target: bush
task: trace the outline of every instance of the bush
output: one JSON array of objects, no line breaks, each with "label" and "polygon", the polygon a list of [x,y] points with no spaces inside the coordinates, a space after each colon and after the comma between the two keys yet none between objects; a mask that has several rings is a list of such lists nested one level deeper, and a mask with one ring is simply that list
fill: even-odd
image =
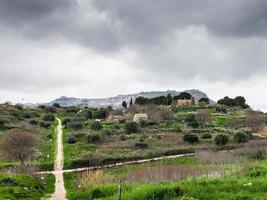
[{"label": "bush", "polygon": [[103,132],[104,135],[109,136],[113,135],[113,134],[112,130],[108,129],[104,129]]},{"label": "bush", "polygon": [[55,113],[56,112],[56,108],[51,106],[47,106],[45,109],[45,111],[51,113]]},{"label": "bush", "polygon": [[249,137],[246,133],[240,132],[239,132],[235,134],[234,137],[234,141],[237,143],[244,143],[249,141]]},{"label": "bush", "polygon": [[129,134],[132,133],[137,133],[138,131],[138,124],[135,122],[127,122],[125,125],[126,132]]},{"label": "bush", "polygon": [[201,138],[204,139],[211,139],[212,137],[213,136],[209,133],[206,133],[202,134]]},{"label": "bush", "polygon": [[126,135],[121,135],[120,138],[121,141],[126,141],[127,139]]},{"label": "bush", "polygon": [[69,135],[67,139],[67,142],[70,144],[74,144],[78,141],[76,139],[73,135]]},{"label": "bush", "polygon": [[84,123],[79,121],[71,121],[67,123],[66,127],[69,128],[77,130],[82,129],[84,125]]},{"label": "bush", "polygon": [[23,105],[21,104],[16,104],[14,107],[19,110],[22,110],[23,109]]},{"label": "bush", "polygon": [[64,118],[62,122],[63,123],[61,124],[66,126],[69,121],[70,123],[71,119],[69,118]]},{"label": "bush", "polygon": [[192,144],[199,142],[199,139],[197,135],[192,133],[188,133],[183,136],[183,140]]},{"label": "bush", "polygon": [[47,105],[39,105],[38,108],[45,110],[46,106]]},{"label": "bush", "polygon": [[229,136],[224,134],[218,134],[214,139],[215,144],[218,145],[226,145],[229,141]]},{"label": "bush", "polygon": [[42,119],[45,121],[53,122],[55,120],[55,116],[52,114],[45,114]]},{"label": "bush", "polygon": [[148,144],[141,142],[137,142],[139,143],[135,143],[135,147],[137,148],[144,149],[148,149]]},{"label": "bush", "polygon": [[69,107],[67,107],[66,112],[69,113],[78,113],[80,110],[80,108],[73,106]]},{"label": "bush", "polygon": [[102,141],[102,135],[101,135],[97,133],[98,134],[90,134],[87,136],[87,140],[89,143],[98,144],[96,143],[101,143]]},{"label": "bush", "polygon": [[29,124],[34,125],[38,125],[39,122],[36,120],[31,120],[30,119]]},{"label": "bush", "polygon": [[47,129],[51,127],[51,124],[50,123],[45,121],[40,121],[42,122],[39,122],[40,127],[45,128]]},{"label": "bush", "polygon": [[56,103],[55,104],[54,102],[53,107],[60,108],[60,104]]},{"label": "bush", "polygon": [[106,119],[108,117],[109,113],[108,109],[102,108],[101,108],[97,110],[93,113],[93,118],[98,119]]},{"label": "bush", "polygon": [[195,114],[192,114],[188,115],[185,119],[185,120],[189,126],[191,126],[193,128],[197,128],[199,125],[196,118]]},{"label": "bush", "polygon": [[91,127],[93,130],[97,130],[97,131],[102,129],[102,126],[101,122],[97,121],[94,121],[91,126]]}]

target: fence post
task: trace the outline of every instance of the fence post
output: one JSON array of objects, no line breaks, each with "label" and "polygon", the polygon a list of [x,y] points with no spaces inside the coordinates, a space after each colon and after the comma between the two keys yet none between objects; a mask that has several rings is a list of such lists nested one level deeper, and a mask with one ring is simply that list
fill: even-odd
[{"label": "fence post", "polygon": [[118,200],[121,200],[121,180],[119,181],[118,192]]}]

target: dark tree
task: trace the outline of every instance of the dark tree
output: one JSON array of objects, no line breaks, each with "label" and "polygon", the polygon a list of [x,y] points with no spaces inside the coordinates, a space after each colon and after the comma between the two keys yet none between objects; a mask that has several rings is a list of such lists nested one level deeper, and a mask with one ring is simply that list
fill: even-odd
[{"label": "dark tree", "polygon": [[60,108],[60,104],[56,103],[54,103],[53,106],[57,108]]},{"label": "dark tree", "polygon": [[105,108],[99,108],[101,109],[96,109],[98,110],[94,111],[93,116],[93,118],[98,119],[106,119],[107,118],[109,114],[109,110]]},{"label": "dark tree", "polygon": [[199,101],[199,103],[204,103],[209,104],[210,102],[209,98],[201,98]]},{"label": "dark tree", "polygon": [[142,105],[148,104],[149,103],[149,99],[144,97],[140,97],[142,96],[138,97],[135,99],[135,104]]},{"label": "dark tree", "polygon": [[102,126],[101,122],[97,121],[94,121],[91,126],[91,127],[93,130],[97,130],[97,131],[102,129]]},{"label": "dark tree", "polygon": [[168,105],[168,100],[166,96],[158,96],[160,97],[156,97],[149,99],[149,102],[157,105]]},{"label": "dark tree", "polygon": [[197,135],[192,133],[188,133],[183,136],[183,140],[192,144],[199,142],[199,139]]},{"label": "dark tree", "polygon": [[92,111],[90,110],[86,110],[84,113],[84,117],[87,119],[92,119],[93,115]]},{"label": "dark tree", "polygon": [[186,92],[181,92],[178,96],[174,96],[173,98],[174,100],[183,99],[191,99],[192,97],[192,95]]},{"label": "dark tree", "polygon": [[167,95],[167,104],[170,105],[172,104],[172,99],[173,101],[172,96],[170,93]]},{"label": "dark tree", "polygon": [[126,101],[123,101],[122,103],[122,107],[125,108],[127,108],[127,104]]},{"label": "dark tree", "polygon": [[229,141],[229,136],[228,135],[220,134],[218,135],[216,135],[214,139],[214,141],[216,145],[221,145],[219,146],[226,145]]},{"label": "dark tree", "polygon": [[2,147],[4,154],[8,159],[20,161],[22,165],[27,161],[34,157],[36,150],[37,140],[35,136],[30,132],[23,131],[19,130],[12,130],[5,134]]},{"label": "dark tree", "polygon": [[135,122],[127,122],[125,125],[126,132],[130,134],[131,133],[137,133],[138,131],[138,124]]},{"label": "dark tree", "polygon": [[133,105],[133,101],[132,96],[130,100],[129,106],[132,106]]},{"label": "dark tree", "polygon": [[199,126],[198,122],[196,118],[196,115],[195,114],[192,114],[188,115],[185,119],[185,120],[189,126],[194,127],[192,128],[197,128]]},{"label": "dark tree", "polygon": [[45,121],[48,121],[53,122],[55,120],[55,116],[52,114],[45,114],[43,117],[44,122]]}]

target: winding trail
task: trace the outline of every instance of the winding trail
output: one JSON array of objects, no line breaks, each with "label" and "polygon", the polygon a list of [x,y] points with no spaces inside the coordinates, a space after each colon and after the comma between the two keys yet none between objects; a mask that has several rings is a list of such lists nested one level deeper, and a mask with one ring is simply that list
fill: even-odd
[{"label": "winding trail", "polygon": [[61,120],[58,117],[57,119],[58,123],[57,130],[57,154],[55,163],[54,167],[54,171],[52,172],[51,173],[55,175],[55,192],[54,192],[49,200],[67,200],[66,195],[66,191],[64,186],[63,169],[63,156],[64,158],[63,152],[63,148],[62,137],[63,133]]}]

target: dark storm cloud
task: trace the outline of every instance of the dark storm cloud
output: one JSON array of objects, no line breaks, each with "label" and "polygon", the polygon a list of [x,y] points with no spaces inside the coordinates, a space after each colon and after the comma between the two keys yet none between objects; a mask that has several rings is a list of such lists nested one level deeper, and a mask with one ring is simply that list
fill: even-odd
[{"label": "dark storm cloud", "polygon": [[201,25],[206,27],[209,32],[222,37],[245,37],[266,36],[267,32],[267,0],[223,0],[219,1],[209,0],[177,0],[173,1],[159,0],[125,0],[121,1],[117,0],[82,0],[78,1],[72,0],[2,0],[0,3],[0,21],[2,30],[11,29],[16,32],[29,38],[37,39],[49,36],[58,36],[80,44],[95,48],[99,50],[111,51],[132,45],[153,45],[165,35],[170,33],[176,29],[182,29],[191,25]]}]

